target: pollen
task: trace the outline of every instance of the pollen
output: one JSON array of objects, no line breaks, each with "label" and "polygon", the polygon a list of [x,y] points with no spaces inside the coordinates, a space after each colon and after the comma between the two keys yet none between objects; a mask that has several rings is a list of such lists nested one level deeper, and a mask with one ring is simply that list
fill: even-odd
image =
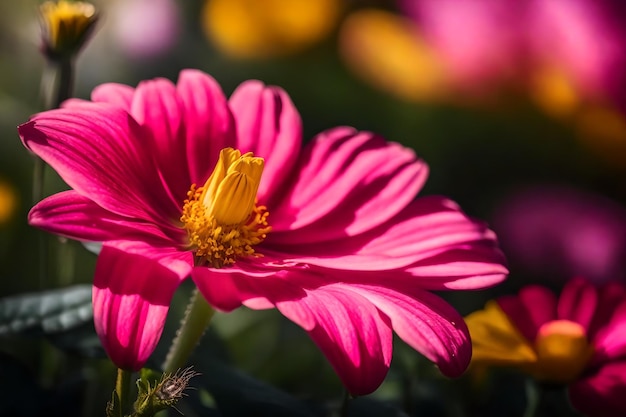
[{"label": "pollen", "polygon": [[266,207],[257,205],[256,196],[265,160],[250,153],[242,154],[238,150],[227,148],[221,151],[219,160],[212,174],[202,187],[191,186],[183,206],[181,221],[187,232],[189,246],[194,252],[198,263],[220,268],[234,264],[238,258],[249,256],[262,256],[254,250],[254,246],[262,242],[271,229],[267,220],[269,213]]}]

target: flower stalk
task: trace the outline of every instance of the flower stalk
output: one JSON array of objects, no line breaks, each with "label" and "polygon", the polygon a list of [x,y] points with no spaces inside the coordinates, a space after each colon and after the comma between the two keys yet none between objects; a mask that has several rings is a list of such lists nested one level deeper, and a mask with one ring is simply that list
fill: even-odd
[{"label": "flower stalk", "polygon": [[117,377],[115,387],[115,394],[119,402],[119,412],[120,416],[126,415],[125,412],[129,410],[130,406],[130,400],[129,396],[130,394],[131,371],[125,370],[118,367]]},{"label": "flower stalk", "polygon": [[[71,97],[73,89],[74,69],[74,59],[92,32],[97,20],[97,15],[94,6],[88,3],[81,2],[73,3],[62,0],[57,1],[47,1],[40,6],[40,14],[42,33],[42,39],[41,50],[47,61],[48,67],[42,78],[42,96],[45,110],[59,108],[62,102]],[[41,201],[44,197],[44,188],[46,172],[46,164],[39,158],[34,158],[32,196],[34,203]],[[46,236],[41,235],[39,239],[39,273],[40,287],[44,288],[48,280],[48,269],[49,243]],[[72,248],[63,248],[63,255],[59,256],[61,263],[73,262]]]},{"label": "flower stalk", "polygon": [[527,379],[525,386],[526,396],[526,400],[527,402],[525,411],[522,417],[535,417],[539,408],[539,405],[541,401],[542,394],[541,390],[533,380]]},{"label": "flower stalk", "polygon": [[63,102],[72,96],[74,76],[74,60],[71,56],[66,58],[55,60],[49,60],[49,65],[52,76],[44,80],[52,80],[54,87],[46,91],[52,91],[45,99],[45,108],[50,109],[59,108]]},{"label": "flower stalk", "polygon": [[188,359],[206,330],[214,314],[214,310],[199,292],[196,287],[194,290],[180,327],[173,341],[163,366],[164,373],[174,373],[179,369],[184,367]]}]

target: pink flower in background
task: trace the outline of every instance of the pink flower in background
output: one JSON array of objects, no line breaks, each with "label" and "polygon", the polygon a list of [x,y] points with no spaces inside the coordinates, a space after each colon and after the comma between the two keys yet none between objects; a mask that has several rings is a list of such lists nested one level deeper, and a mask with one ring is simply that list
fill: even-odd
[{"label": "pink flower in background", "polygon": [[227,101],[216,81],[200,71],[184,70],[176,85],[162,78],[141,82],[136,88],[108,83],[93,90],[92,101],[70,100],[61,109],[40,113],[18,128],[25,145],[52,166],[72,189],[44,199],[31,210],[29,222],[48,231],[83,241],[104,241],[96,266],[93,297],[96,329],[109,355],[119,367],[136,370],[144,364],[159,339],[173,293],[181,281],[190,275],[206,299],[216,308],[227,312],[243,305],[253,309],[275,308],[306,330],[323,351],[350,392],[361,395],[375,390],[384,378],[391,362],[392,331],[438,366],[445,375],[457,376],[467,368],[471,354],[469,334],[460,314],[429,290],[458,290],[482,288],[501,282],[507,272],[493,232],[462,213],[457,205],[442,196],[415,198],[427,178],[428,167],[410,150],[373,134],[341,126],[321,133],[302,149],[301,118],[285,91],[254,81],[244,82]]},{"label": "pink flower in background", "polygon": [[471,334],[474,351],[471,364],[485,366],[504,366],[515,367],[541,381],[567,385],[570,399],[574,407],[586,415],[592,417],[626,415],[626,337],[626,289],[621,284],[611,283],[599,289],[581,279],[574,279],[567,283],[558,299],[548,288],[536,285],[526,286],[515,296],[505,296],[488,303],[484,309],[471,314],[466,319]]},{"label": "pink flower in background", "polygon": [[522,1],[480,0],[461,2],[453,0],[401,0],[400,7],[419,25],[421,34],[432,42],[448,64],[448,69],[460,83],[472,88],[490,88],[499,81],[514,77],[540,77],[550,73],[563,77],[585,96],[605,98],[610,97],[617,98],[614,94],[624,93],[626,61],[626,33],[619,17],[625,15],[618,2],[606,0],[599,1],[585,0],[526,0]]},{"label": "pink flower in background", "polygon": [[113,34],[120,49],[131,58],[142,59],[163,54],[175,46],[179,36],[181,21],[179,6],[174,0],[125,0],[114,3],[111,22]]},{"label": "pink flower in background", "polygon": [[521,190],[508,197],[496,208],[493,222],[504,249],[513,264],[517,264],[535,276],[556,278],[564,280],[574,275],[579,274],[595,282],[619,279],[626,280],[626,209],[615,202],[598,195],[570,188],[554,186],[538,186]]}]

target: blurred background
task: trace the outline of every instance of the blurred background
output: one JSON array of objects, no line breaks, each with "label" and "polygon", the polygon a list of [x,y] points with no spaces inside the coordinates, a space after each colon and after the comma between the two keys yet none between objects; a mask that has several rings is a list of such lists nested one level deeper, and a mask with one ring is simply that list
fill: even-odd
[{"label": "blurred background", "polygon": [[[115,82],[133,85],[146,78],[165,77],[175,81],[181,68],[198,68],[214,76],[228,95],[242,81],[253,78],[285,88],[302,115],[306,139],[339,124],[376,132],[412,148],[429,164],[431,173],[422,194],[443,194],[457,201],[468,214],[486,220],[497,233],[510,264],[511,278],[503,285],[483,292],[443,294],[464,315],[477,309],[495,295],[510,293],[529,283],[542,283],[557,290],[572,276],[583,276],[598,283],[626,279],[626,46],[625,11],[618,1],[416,0],[113,0],[94,2],[100,15],[94,35],[78,57],[75,96],[85,98],[100,83]],[[26,215],[33,202],[31,194],[33,159],[21,144],[15,127],[43,108],[40,85],[46,62],[40,51],[39,1],[25,0],[18,2],[0,2],[0,292],[1,297],[48,289],[39,287],[36,243],[40,233],[26,225]],[[341,388],[329,365],[305,334],[274,311],[254,312],[243,310],[217,317],[204,343],[205,350],[262,381],[307,401],[340,401]],[[493,401],[493,392],[486,390],[472,397],[465,389],[471,377],[451,383],[441,378],[411,350],[398,342],[389,379],[374,396],[420,415],[521,415],[523,399]],[[60,368],[76,372],[76,381],[90,380],[98,415],[112,388],[114,371],[103,358],[93,338],[76,348],[75,339],[56,338],[50,342],[62,351],[76,351]],[[11,335],[0,339],[0,353],[18,360],[20,369],[36,375],[43,366],[38,344],[22,336]],[[58,267],[72,269],[72,282],[59,282],[58,286],[91,282],[95,257],[80,245],[70,243],[76,250],[76,263]],[[176,297],[160,356],[164,352],[186,303],[189,287],[184,286]],[[40,388],[49,394],[62,371],[54,364],[47,380],[37,379]],[[48,170],[45,195],[64,189],[64,184]],[[508,390],[519,396],[522,382],[509,374]],[[444,401],[450,394],[459,398],[458,404]],[[71,407],[66,415],[80,415]]]}]

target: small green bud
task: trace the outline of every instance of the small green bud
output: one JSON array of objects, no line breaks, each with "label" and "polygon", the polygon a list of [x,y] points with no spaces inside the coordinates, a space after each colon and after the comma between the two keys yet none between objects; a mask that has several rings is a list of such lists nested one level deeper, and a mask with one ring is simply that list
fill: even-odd
[{"label": "small green bud", "polygon": [[142,370],[141,377],[137,382],[139,393],[134,406],[135,410],[134,416],[150,416],[169,407],[173,407],[182,398],[186,395],[184,391],[189,388],[189,383],[192,378],[200,374],[194,371],[191,366],[171,374],[164,374],[156,381],[154,387],[151,382],[155,380],[154,371],[146,370]]}]

